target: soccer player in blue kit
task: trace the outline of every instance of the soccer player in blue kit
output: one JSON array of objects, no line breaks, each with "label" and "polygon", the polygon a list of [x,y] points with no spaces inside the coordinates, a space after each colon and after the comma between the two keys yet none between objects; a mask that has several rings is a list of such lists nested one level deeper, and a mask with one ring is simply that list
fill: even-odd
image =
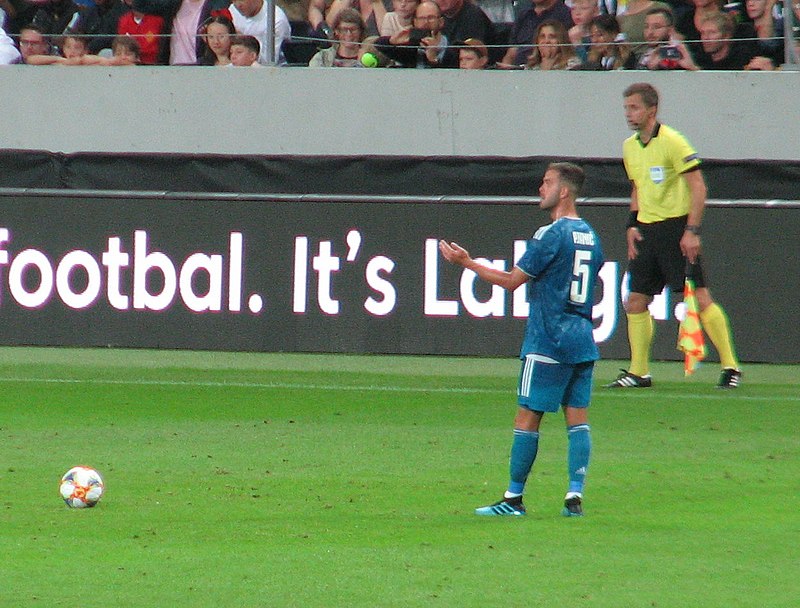
[{"label": "soccer player in blue kit", "polygon": [[482,265],[471,258],[468,251],[455,243],[440,241],[439,248],[446,260],[473,271],[483,280],[512,291],[527,282],[530,310],[520,356],[522,363],[518,386],[518,410],[515,418],[510,460],[510,483],[502,499],[494,504],[476,509],[476,515],[501,516],[520,516],[526,513],[523,498],[524,488],[538,451],[540,424],[545,413],[563,408],[568,432],[568,468],[569,482],[562,513],[566,516],[581,516],[584,482],[590,459],[591,443],[587,409],[589,405],[594,363],[600,356],[593,338],[592,310],[597,276],[603,263],[603,255],[599,239],[589,224],[578,216],[576,203],[585,179],[583,169],[571,163],[550,163],[539,188],[541,209],[549,212],[552,223],[538,229],[527,245],[526,251],[510,272]]}]

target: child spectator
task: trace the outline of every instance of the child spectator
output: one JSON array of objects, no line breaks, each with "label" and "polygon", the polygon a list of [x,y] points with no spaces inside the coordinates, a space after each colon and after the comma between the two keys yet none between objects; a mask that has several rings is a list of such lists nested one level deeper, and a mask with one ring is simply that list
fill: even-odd
[{"label": "child spectator", "polygon": [[223,16],[232,21],[232,16],[228,7],[230,3],[226,0],[172,0],[177,2],[177,12],[168,17],[171,28],[169,39],[169,65],[197,65],[202,56],[202,50],[198,40],[198,32],[209,17],[218,16]]},{"label": "child spectator", "polygon": [[141,48],[139,42],[133,37],[123,35],[115,37],[112,43],[112,57],[120,59],[135,65],[141,63]]},{"label": "child spectator", "polygon": [[[145,65],[153,65],[157,63],[161,46],[161,37],[164,31],[164,18],[158,15],[146,14],[132,8],[120,18],[117,33],[122,36],[132,36],[140,45],[140,62]],[[132,0],[125,0],[126,5],[132,6]]]},{"label": "child spectator", "polygon": [[69,59],[79,59],[89,53],[88,44],[88,39],[84,37],[71,34],[69,34],[63,37],[61,45],[61,51],[64,58]]},{"label": "child spectator", "polygon": [[359,54],[361,43],[365,36],[365,24],[359,12],[353,9],[345,9],[337,14],[334,24],[334,30],[335,42],[331,47],[320,51],[313,56],[309,63],[309,67],[357,67],[361,66]]},{"label": "child spectator", "polygon": [[488,48],[478,39],[471,38],[464,41],[462,46],[459,49],[459,69],[474,69],[481,70],[486,68],[489,59]]},{"label": "child spectator", "polygon": [[575,48],[576,54],[581,62],[587,62],[591,41],[590,21],[599,14],[599,7],[596,0],[574,0],[570,10],[571,15],[574,26],[570,28],[568,32],[570,41]]},{"label": "child spectator", "polygon": [[232,21],[223,15],[215,15],[207,19],[201,27],[199,32],[201,55],[197,65],[216,66],[225,66],[231,63],[230,55],[231,39],[236,33]]},{"label": "child spectator", "polygon": [[230,53],[231,65],[238,67],[260,67],[258,60],[261,51],[260,42],[254,36],[246,35],[240,35],[232,38],[231,41]]},{"label": "child spectator", "polygon": [[[63,37],[61,48],[63,56],[49,55],[38,55],[29,57],[27,62],[33,65],[59,65],[74,66],[103,65],[107,66],[130,65],[134,63],[130,58],[120,57],[103,57],[88,53],[88,42],[85,37],[69,34]],[[133,41],[132,37],[127,39]]]},{"label": "child spectator", "polygon": [[413,19],[419,0],[393,0],[393,11],[386,13],[380,26],[380,36],[386,36],[390,37],[397,33],[403,29],[412,26]]}]

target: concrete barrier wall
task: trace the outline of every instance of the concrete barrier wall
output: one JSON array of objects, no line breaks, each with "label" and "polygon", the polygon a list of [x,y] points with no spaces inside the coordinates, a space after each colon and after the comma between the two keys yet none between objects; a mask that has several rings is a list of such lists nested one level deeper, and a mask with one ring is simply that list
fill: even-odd
[{"label": "concrete barrier wall", "polygon": [[657,86],[662,94],[661,119],[684,132],[707,159],[799,160],[800,156],[800,72],[663,73],[621,72],[610,73],[429,70],[343,70],[296,68],[239,69],[146,67],[120,68],[43,66],[11,66],[0,69],[0,101],[4,114],[0,126],[0,147],[59,152],[151,152],[277,155],[363,155],[516,157],[543,156],[619,158],[622,141],[629,133],[622,115],[622,90],[632,82],[646,80]]}]

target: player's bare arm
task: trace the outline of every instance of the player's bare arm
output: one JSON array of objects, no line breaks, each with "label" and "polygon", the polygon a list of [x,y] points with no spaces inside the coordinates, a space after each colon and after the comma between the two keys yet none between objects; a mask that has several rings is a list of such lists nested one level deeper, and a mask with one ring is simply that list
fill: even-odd
[{"label": "player's bare arm", "polygon": [[512,291],[527,281],[530,277],[515,266],[510,272],[486,266],[477,262],[470,257],[468,251],[454,242],[448,242],[440,239],[439,249],[445,259],[449,262],[463,267],[473,271],[483,280],[492,284],[500,286],[508,290]]}]

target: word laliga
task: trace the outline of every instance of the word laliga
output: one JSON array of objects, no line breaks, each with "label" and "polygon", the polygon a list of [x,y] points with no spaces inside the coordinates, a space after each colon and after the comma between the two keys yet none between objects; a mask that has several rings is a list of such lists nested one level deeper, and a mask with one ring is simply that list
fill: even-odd
[{"label": "word laliga", "polygon": [[[0,228],[0,267],[8,265],[8,284],[11,297],[22,307],[35,309],[45,306],[55,292],[66,306],[73,309],[85,309],[94,305],[100,296],[105,273],[106,298],[111,307],[118,310],[142,310],[163,311],[172,304],[178,294],[186,307],[193,312],[218,312],[222,310],[223,290],[223,254],[191,253],[178,268],[164,252],[148,251],[149,234],[143,230],[134,231],[133,254],[124,251],[120,237],[108,237],[106,250],[100,255],[100,263],[89,251],[79,250],[68,251],[55,265],[44,252],[31,248],[23,249],[11,257],[5,246],[11,242],[11,232],[6,228]],[[230,232],[228,244],[227,293],[227,311],[238,312],[242,309],[242,291],[243,241],[241,232]],[[251,312],[259,312],[261,307],[260,297],[253,295],[248,302]],[[132,268],[132,287],[130,295],[124,292],[125,277],[129,272]],[[196,293],[195,281],[208,284],[205,293]],[[160,289],[154,289],[150,278],[160,278]]]},{"label": "word laliga", "polygon": [[[477,318],[506,316],[506,291],[498,286],[492,286],[489,299],[480,300],[474,295],[478,277],[475,271],[462,270],[459,287],[459,299],[442,299],[439,295],[439,269],[440,259],[437,239],[427,239],[425,245],[425,267],[424,312],[426,316],[455,317],[460,316],[462,308],[469,315]],[[615,331],[621,310],[621,302],[628,298],[628,273],[619,274],[619,262],[608,261],[603,264],[598,277],[598,291],[601,295],[592,307],[592,319],[599,322],[593,329],[594,340],[600,344],[610,338]],[[522,319],[527,317],[529,312],[526,289],[525,284],[511,293],[511,316]],[[670,317],[670,295],[666,288],[660,294],[656,295],[649,308],[655,320],[664,320]],[[507,270],[509,260],[476,258],[479,263],[501,270]],[[513,250],[513,261],[519,260],[528,246],[526,240],[515,240]],[[573,238],[577,244],[593,244],[592,235],[583,233],[574,233]],[[674,312],[677,319],[683,319],[684,303],[678,303]]]}]

